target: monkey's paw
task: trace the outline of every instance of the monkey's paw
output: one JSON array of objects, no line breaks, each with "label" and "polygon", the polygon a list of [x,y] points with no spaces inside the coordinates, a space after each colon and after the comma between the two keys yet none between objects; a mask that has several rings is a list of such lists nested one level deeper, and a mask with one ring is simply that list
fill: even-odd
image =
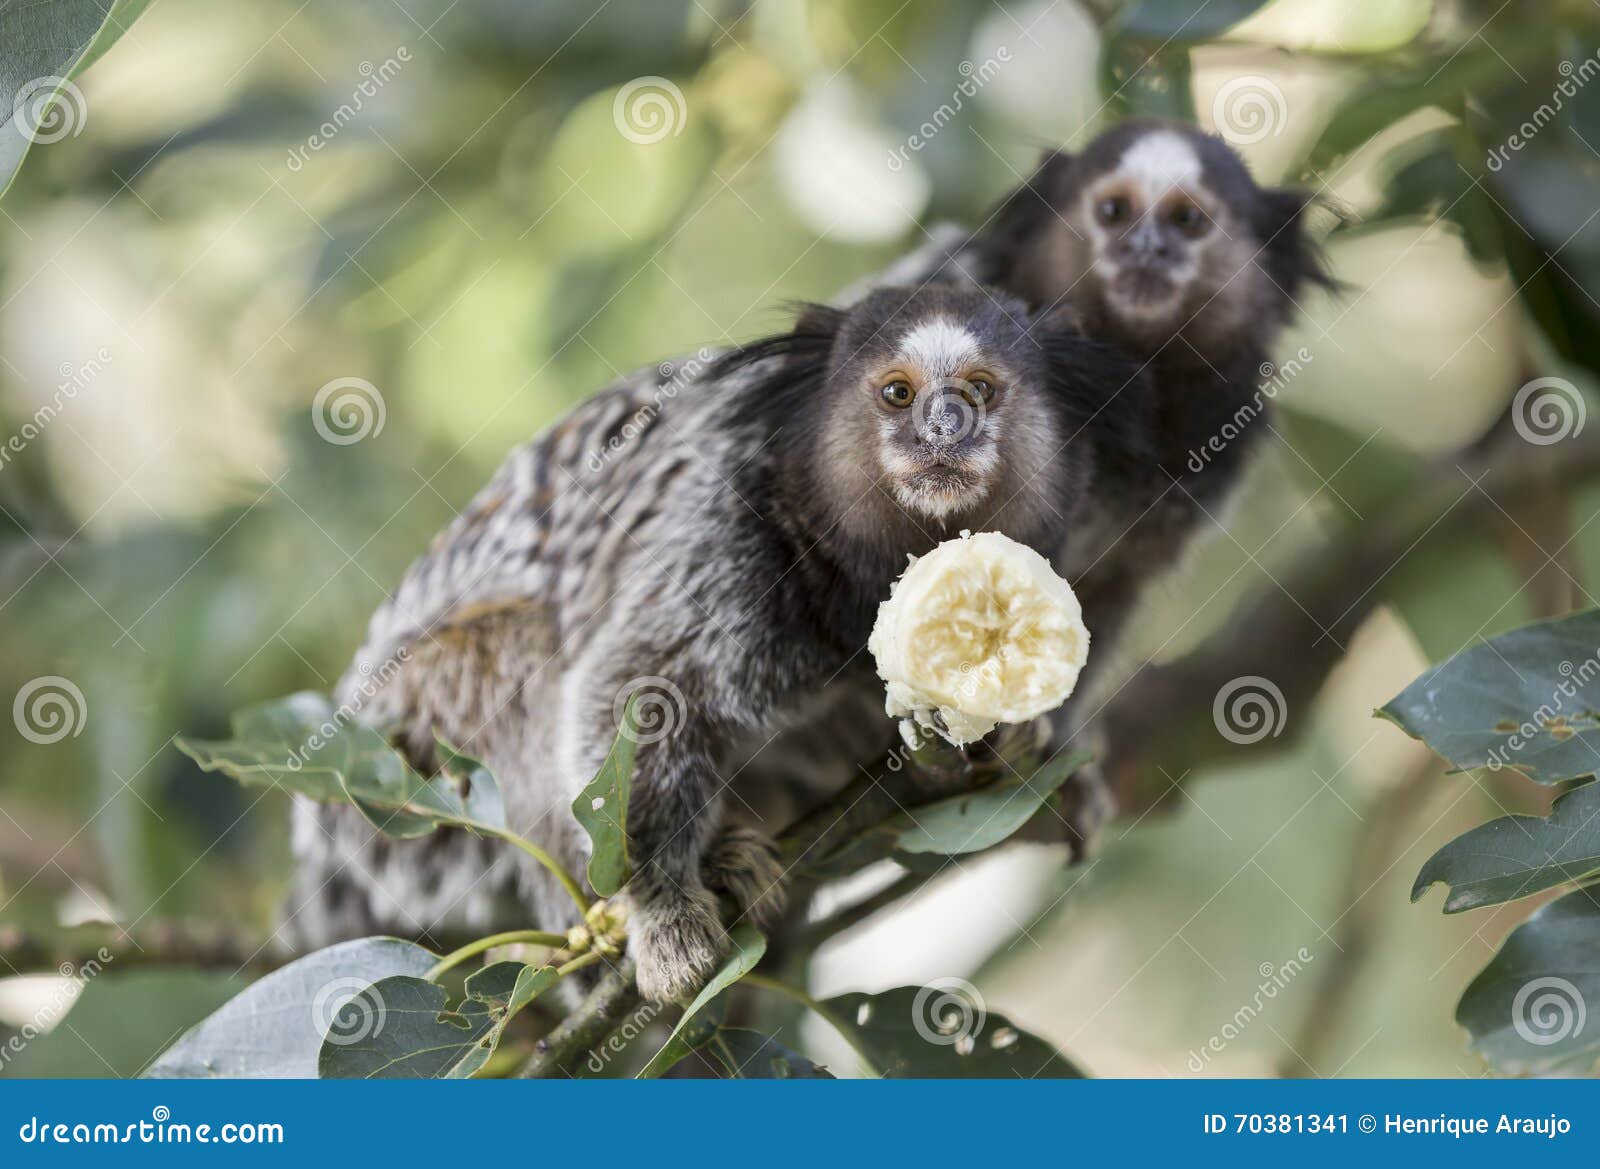
[{"label": "monkey's paw", "polygon": [[704,863],[703,874],[706,884],[711,888],[728,894],[738,906],[741,920],[746,920],[765,933],[780,921],[787,906],[787,893],[784,883],[785,872],[779,848],[769,835],[748,827],[732,827],[725,830]]},{"label": "monkey's paw", "polygon": [[658,1003],[680,1002],[694,996],[716,970],[726,950],[726,933],[721,925],[716,898],[705,888],[691,891],[675,891],[643,901],[635,901],[628,914],[628,947],[636,966],[636,985],[645,998]]}]

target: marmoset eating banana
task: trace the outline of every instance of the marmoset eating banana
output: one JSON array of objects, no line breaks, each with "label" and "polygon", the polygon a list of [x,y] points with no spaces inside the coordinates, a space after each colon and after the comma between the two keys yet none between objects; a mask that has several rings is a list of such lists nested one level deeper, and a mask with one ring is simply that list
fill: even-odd
[{"label": "marmoset eating banana", "polygon": [[[729,814],[751,810],[726,790],[761,773],[761,751],[799,710],[836,703],[886,743],[892,730],[865,646],[878,608],[908,561],[966,529],[997,532],[1045,553],[1060,545],[1103,477],[1124,478],[1147,458],[1146,389],[1132,361],[1080,335],[1068,314],[1035,314],[1002,293],[937,286],[874,291],[849,309],[807,306],[790,331],[737,348],[671,395],[642,383],[605,390],[513,456],[379,610],[338,695],[366,721],[391,729],[419,769],[433,770],[435,735],[481,759],[500,777],[511,825],[579,872],[588,845],[566,809],[603,760],[631,694],[655,703],[639,741],[628,823],[635,872],[627,887],[628,942],[641,992],[659,1001],[694,993],[720,960],[725,937],[716,894],[727,894],[758,925],[769,925],[783,907],[782,871],[768,835]],[[295,810],[302,900],[294,926],[308,942],[396,928],[411,933],[453,920],[487,926],[496,896],[513,895],[530,921],[555,929],[572,911],[543,870],[457,834],[410,843],[380,837],[355,810],[300,803]],[[830,738],[853,764],[871,762],[841,728]]]}]

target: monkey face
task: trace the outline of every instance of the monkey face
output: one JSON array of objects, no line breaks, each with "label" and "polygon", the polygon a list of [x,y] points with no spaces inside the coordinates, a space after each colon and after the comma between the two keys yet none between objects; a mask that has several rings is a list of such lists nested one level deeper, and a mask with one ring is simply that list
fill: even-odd
[{"label": "monkey face", "polygon": [[906,510],[937,519],[972,506],[989,494],[998,476],[1002,419],[1001,400],[1015,379],[964,323],[954,319],[939,317],[914,325],[893,348],[895,352],[866,359],[854,381],[872,413],[876,463],[891,494]]},{"label": "monkey face", "polygon": [[1012,285],[1035,304],[1069,303],[1080,312],[1088,328],[1152,352],[1180,336],[1208,359],[1236,350],[1242,338],[1264,341],[1291,312],[1294,293],[1306,281],[1327,283],[1304,236],[1300,218],[1307,199],[1296,192],[1258,187],[1237,155],[1225,143],[1190,126],[1156,121],[1124,122],[1096,139],[1079,155],[1051,154],[1025,187],[998,211],[990,278]]}]

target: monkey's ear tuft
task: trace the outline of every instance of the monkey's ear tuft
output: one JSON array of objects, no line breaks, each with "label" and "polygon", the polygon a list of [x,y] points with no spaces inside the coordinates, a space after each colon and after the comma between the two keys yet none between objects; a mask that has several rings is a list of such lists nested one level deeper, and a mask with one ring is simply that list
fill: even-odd
[{"label": "monkey's ear tuft", "polygon": [[[1264,188],[1259,193],[1252,225],[1263,244],[1261,260],[1269,275],[1292,303],[1308,283],[1333,292],[1344,292],[1345,286],[1331,275],[1319,247],[1310,238],[1305,227],[1305,211],[1319,201],[1310,192],[1291,188]],[[1292,304],[1285,304],[1285,314],[1292,312]]]},{"label": "monkey's ear tuft", "polygon": [[732,375],[773,358],[787,357],[808,363],[820,361],[825,363],[845,315],[844,311],[827,305],[805,302],[798,302],[790,306],[795,316],[795,324],[789,331],[768,336],[738,345],[721,354],[710,366],[709,376],[714,379]]}]

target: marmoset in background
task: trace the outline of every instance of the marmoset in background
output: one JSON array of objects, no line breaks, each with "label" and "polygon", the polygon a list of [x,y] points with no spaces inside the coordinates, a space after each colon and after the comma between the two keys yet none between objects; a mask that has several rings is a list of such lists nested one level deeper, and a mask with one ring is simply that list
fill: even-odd
[{"label": "marmoset in background", "polygon": [[[629,947],[642,993],[662,1001],[695,992],[719,961],[726,943],[716,894],[727,893],[757,925],[770,925],[783,906],[782,873],[769,834],[785,824],[762,818],[764,751],[793,722],[830,708],[831,773],[841,784],[890,745],[893,730],[866,645],[875,612],[908,559],[967,529],[1000,531],[1049,555],[1080,525],[1083,509],[1148,462],[1145,385],[1132,361],[1078,333],[1070,312],[1032,314],[1019,300],[991,290],[937,286],[876,290],[848,309],[808,306],[790,331],[737,349],[668,394],[660,377],[608,389],[515,453],[379,610],[337,697],[370,723],[391,729],[419,769],[433,770],[435,735],[481,759],[500,777],[511,825],[579,872],[588,846],[567,808],[603,760],[631,694],[650,704],[640,738],[628,822],[635,872],[627,889]],[[514,896],[525,921],[555,929],[573,912],[545,871],[456,833],[410,843],[382,837],[353,809],[297,803],[295,841],[301,869],[291,929],[311,945],[361,933],[490,924],[497,897]]]}]

